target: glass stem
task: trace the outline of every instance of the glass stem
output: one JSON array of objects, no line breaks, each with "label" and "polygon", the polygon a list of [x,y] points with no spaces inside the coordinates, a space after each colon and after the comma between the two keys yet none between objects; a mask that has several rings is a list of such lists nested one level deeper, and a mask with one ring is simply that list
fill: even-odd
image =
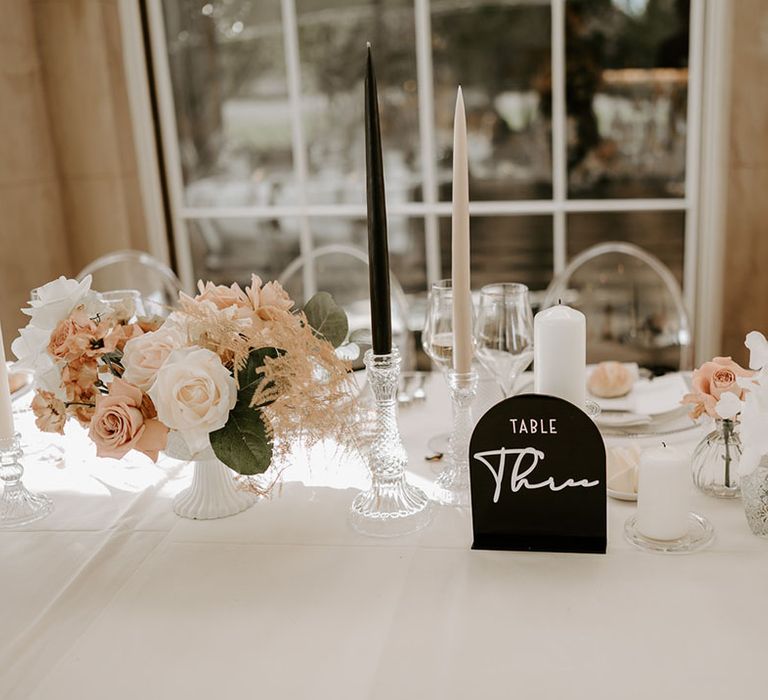
[{"label": "glass stem", "polygon": [[730,465],[731,461],[730,450],[730,437],[732,430],[732,422],[727,419],[723,421],[723,429],[724,439],[725,455],[724,457],[725,463],[724,484],[726,488],[730,488]]}]

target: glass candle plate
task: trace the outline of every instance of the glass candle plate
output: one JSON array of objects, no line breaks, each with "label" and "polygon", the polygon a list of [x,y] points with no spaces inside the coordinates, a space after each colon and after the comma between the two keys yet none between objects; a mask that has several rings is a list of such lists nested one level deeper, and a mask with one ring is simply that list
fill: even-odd
[{"label": "glass candle plate", "polygon": [[624,529],[625,538],[633,545],[643,550],[668,554],[681,554],[690,553],[702,549],[710,544],[714,538],[714,529],[707,519],[691,511],[688,515],[688,531],[682,537],[672,540],[659,540],[646,537],[637,528],[637,515],[633,514],[626,522]]}]

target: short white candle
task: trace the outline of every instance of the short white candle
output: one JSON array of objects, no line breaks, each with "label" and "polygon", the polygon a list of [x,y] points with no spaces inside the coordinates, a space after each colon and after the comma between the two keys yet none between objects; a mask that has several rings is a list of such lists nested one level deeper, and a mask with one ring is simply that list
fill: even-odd
[{"label": "short white candle", "polygon": [[4,344],[2,332],[2,328],[0,325],[0,440],[10,440],[15,434],[13,418],[13,413],[7,367],[4,348]]},{"label": "short white candle", "polygon": [[690,509],[690,459],[687,451],[671,446],[665,445],[645,450],[641,456],[638,471],[638,495],[636,527],[646,537],[658,540],[673,540],[684,536],[688,530],[688,516]]},{"label": "short white candle", "polygon": [[534,393],[560,397],[584,409],[586,398],[586,317],[579,311],[563,305],[557,305],[538,312],[534,319]]}]

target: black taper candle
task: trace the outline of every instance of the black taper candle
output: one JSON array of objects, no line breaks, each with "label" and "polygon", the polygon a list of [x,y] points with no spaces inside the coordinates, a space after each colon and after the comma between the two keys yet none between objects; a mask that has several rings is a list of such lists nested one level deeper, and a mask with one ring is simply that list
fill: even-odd
[{"label": "black taper candle", "polygon": [[389,354],[392,348],[389,263],[385,193],[377,89],[370,44],[368,44],[365,89],[366,178],[367,190],[367,217],[370,291],[373,353],[378,355]]}]

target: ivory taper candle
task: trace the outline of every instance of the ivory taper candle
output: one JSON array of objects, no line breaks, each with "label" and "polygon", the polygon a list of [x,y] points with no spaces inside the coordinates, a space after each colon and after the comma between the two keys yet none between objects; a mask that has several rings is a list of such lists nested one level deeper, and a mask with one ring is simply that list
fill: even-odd
[{"label": "ivory taper candle", "polygon": [[453,299],[452,313],[454,342],[453,353],[453,367],[456,372],[467,374],[471,369],[473,351],[472,336],[472,302],[470,286],[470,235],[467,140],[465,111],[461,87],[459,86],[456,103],[454,121],[452,207],[452,277]]},{"label": "ivory taper candle", "polygon": [[8,440],[14,437],[15,432],[14,428],[13,413],[7,365],[6,361],[2,331],[2,327],[0,325],[0,440]]}]

